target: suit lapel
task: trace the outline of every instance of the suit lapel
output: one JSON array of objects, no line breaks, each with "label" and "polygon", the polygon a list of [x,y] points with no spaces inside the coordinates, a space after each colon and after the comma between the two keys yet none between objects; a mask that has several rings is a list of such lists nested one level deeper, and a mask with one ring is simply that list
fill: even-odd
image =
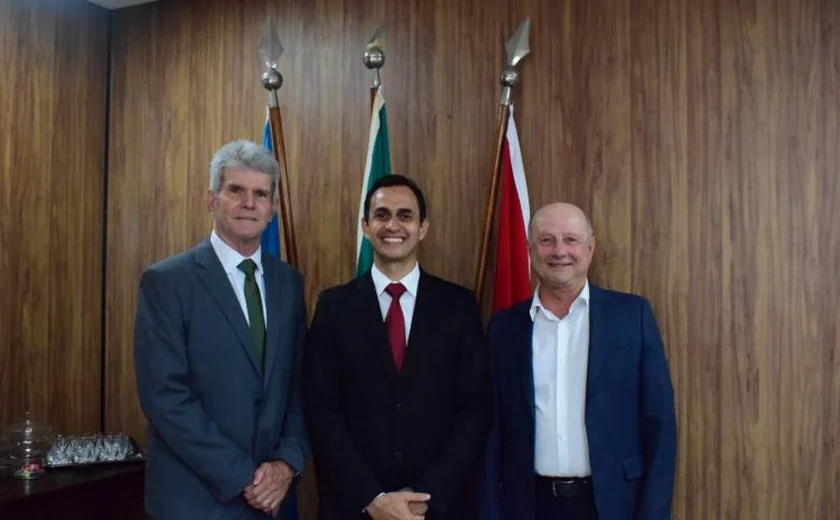
[{"label": "suit lapel", "polygon": [[530,315],[531,300],[526,300],[503,313],[511,315],[509,319],[505,320],[506,327],[499,329],[499,344],[495,347],[499,353],[496,361],[498,370],[511,375],[511,380],[506,387],[514,399],[518,403],[524,403],[530,417],[530,428],[534,429],[535,403],[535,395],[533,371],[533,322]]},{"label": "suit lapel", "polygon": [[607,334],[610,329],[606,323],[606,295],[597,287],[590,285],[589,335],[589,347],[586,392],[587,403],[589,402],[605,359],[608,342]]},{"label": "suit lapel", "polygon": [[276,320],[271,323],[267,322],[269,316],[286,316],[285,310],[288,305],[289,294],[284,295],[281,289],[280,274],[264,252],[262,261],[264,276],[266,307],[265,369],[264,384],[267,388],[279,350],[278,340],[282,331],[277,328],[283,326],[295,326],[293,319],[285,320]]},{"label": "suit lapel", "polygon": [[256,372],[261,373],[254,351],[253,344],[246,319],[238,302],[236,295],[222,266],[211,245],[209,240],[205,240],[196,250],[196,262],[199,267],[199,277],[218,305],[239,340],[241,347],[244,348]]},{"label": "suit lapel", "polygon": [[382,365],[392,383],[396,383],[398,376],[389,345],[387,333],[370,271],[356,280],[355,296],[356,300],[354,307],[358,317],[357,322],[360,326],[363,336],[361,343],[366,349],[369,344]]},{"label": "suit lapel", "polygon": [[[423,354],[423,346],[431,344],[432,338],[432,333],[435,329],[435,324],[439,322],[436,318],[436,308],[433,302],[441,300],[436,299],[434,292],[435,288],[433,280],[421,269],[417,292],[404,362],[401,376],[405,378],[413,366],[417,365],[417,358]],[[393,357],[389,349],[389,355],[393,363]]]},{"label": "suit lapel", "polygon": [[513,362],[520,379],[520,384],[526,398],[526,402],[531,421],[532,428],[534,427],[535,413],[535,395],[533,369],[533,322],[530,316],[530,309],[531,299],[518,305],[515,310],[515,318],[513,322],[513,328],[510,332],[509,340],[511,345],[520,345],[521,338],[525,338],[524,347],[514,347],[513,351],[515,358]]}]

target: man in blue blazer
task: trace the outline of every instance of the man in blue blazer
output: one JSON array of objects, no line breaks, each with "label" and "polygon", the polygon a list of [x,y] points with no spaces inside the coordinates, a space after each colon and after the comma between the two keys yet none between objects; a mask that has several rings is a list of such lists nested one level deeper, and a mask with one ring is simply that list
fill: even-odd
[{"label": "man in blue blazer", "polygon": [[140,404],[148,420],[147,458],[145,499],[147,512],[156,520],[208,519],[255,519],[275,516],[294,476],[302,470],[308,451],[299,399],[298,358],[305,333],[306,316],[301,277],[293,268],[261,251],[260,237],[273,213],[279,167],[269,151],[253,143],[238,140],[221,148],[212,160],[207,205],[214,222],[212,235],[196,247],[150,267],[142,275],[135,329],[136,375]]},{"label": "man in blue blazer", "polygon": [[494,378],[495,420],[487,450],[485,480],[482,490],[482,520],[663,520],[670,519],[677,441],[672,384],[660,334],[649,303],[638,296],[601,289],[587,282],[587,273],[594,250],[594,238],[589,221],[578,207],[560,203],[539,209],[529,226],[529,254],[539,283],[533,298],[494,315],[488,327],[488,341]]}]

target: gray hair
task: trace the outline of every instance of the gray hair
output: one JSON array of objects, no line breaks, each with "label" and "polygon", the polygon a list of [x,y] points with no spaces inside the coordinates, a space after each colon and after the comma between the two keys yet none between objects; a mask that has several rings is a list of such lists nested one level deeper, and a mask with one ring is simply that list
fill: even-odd
[{"label": "gray hair", "polygon": [[279,164],[269,150],[253,142],[245,140],[238,140],[229,143],[220,148],[215,154],[210,165],[209,188],[212,192],[217,193],[221,187],[224,173],[229,168],[242,168],[257,171],[271,176],[271,198],[275,202],[277,193],[277,185],[279,180],[280,168]]}]

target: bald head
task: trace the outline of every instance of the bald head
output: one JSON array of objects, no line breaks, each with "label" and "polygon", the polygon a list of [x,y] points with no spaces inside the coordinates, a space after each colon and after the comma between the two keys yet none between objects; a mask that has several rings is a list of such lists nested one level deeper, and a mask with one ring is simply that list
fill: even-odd
[{"label": "bald head", "polygon": [[588,269],[591,262],[595,244],[591,226],[586,216],[580,208],[568,203],[556,203],[540,208],[531,219],[529,229],[529,250],[532,267],[542,287],[548,290],[555,290],[575,295],[582,289],[586,282]]},{"label": "bald head", "polygon": [[574,228],[576,224],[580,224],[579,232],[587,239],[591,239],[593,235],[593,230],[590,221],[583,211],[578,207],[569,203],[559,202],[544,206],[537,210],[530,221],[529,228],[529,242],[535,241],[541,226],[548,222],[564,221],[570,223]]}]

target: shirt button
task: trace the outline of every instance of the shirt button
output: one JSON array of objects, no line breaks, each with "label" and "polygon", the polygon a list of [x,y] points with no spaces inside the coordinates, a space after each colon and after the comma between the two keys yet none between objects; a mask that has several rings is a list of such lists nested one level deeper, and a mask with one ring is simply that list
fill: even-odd
[{"label": "shirt button", "polygon": [[396,451],[395,450],[394,455],[395,460],[400,461],[402,460],[403,456],[402,452],[400,451]]}]

